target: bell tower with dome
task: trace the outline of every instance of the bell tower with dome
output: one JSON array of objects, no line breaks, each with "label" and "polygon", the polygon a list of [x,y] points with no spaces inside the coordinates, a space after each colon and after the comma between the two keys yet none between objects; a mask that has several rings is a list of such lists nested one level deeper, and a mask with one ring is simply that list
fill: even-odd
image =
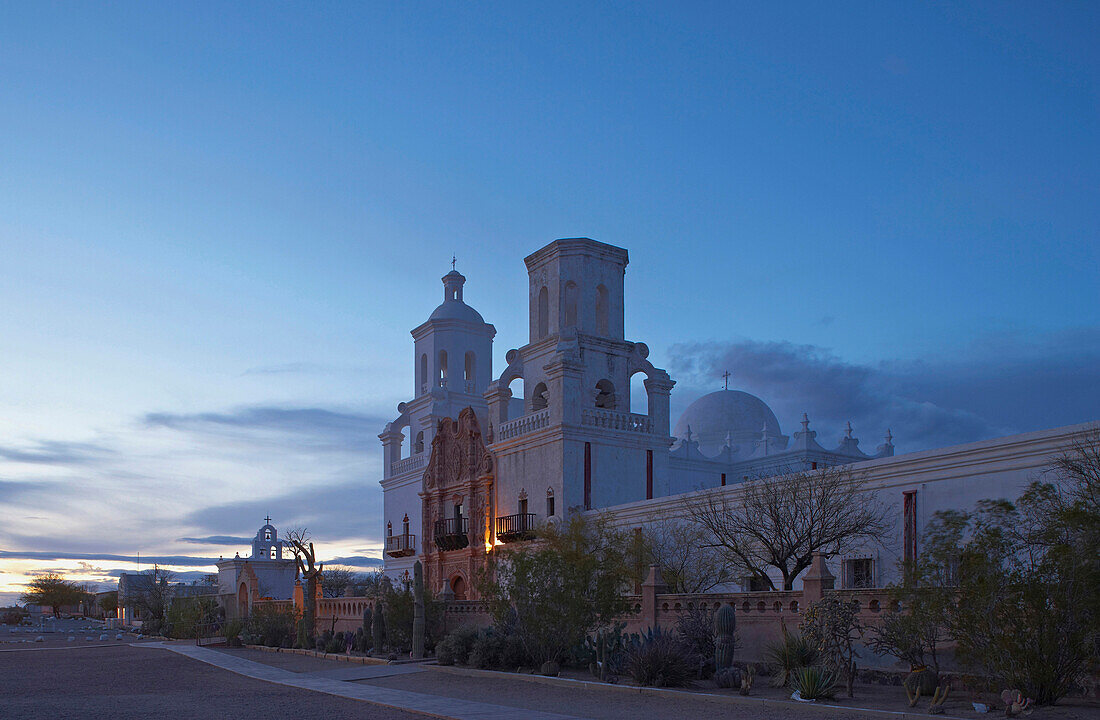
[{"label": "bell tower with dome", "polygon": [[413,393],[411,399],[400,403],[397,408],[399,415],[387,425],[379,436],[383,446],[384,519],[383,524],[385,563],[388,571],[393,569],[392,577],[401,577],[406,569],[410,574],[418,555],[425,551],[430,540],[422,527],[421,496],[426,468],[438,433],[445,422],[457,421],[463,411],[469,409],[472,416],[483,423],[487,417],[487,406],[484,394],[492,378],[492,345],[496,331],[464,298],[466,278],[456,270],[453,258],[452,269],[442,277],[443,298],[424,323],[413,329]]}]

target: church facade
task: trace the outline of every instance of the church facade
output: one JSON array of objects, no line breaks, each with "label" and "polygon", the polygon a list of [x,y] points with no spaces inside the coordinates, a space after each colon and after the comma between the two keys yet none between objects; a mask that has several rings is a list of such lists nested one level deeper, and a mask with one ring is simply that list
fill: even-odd
[{"label": "church facade", "polygon": [[[380,433],[384,453],[385,569],[395,579],[403,578],[417,558],[424,559],[432,590],[468,597],[480,561],[492,546],[524,539],[541,522],[556,522],[571,512],[601,509],[721,484],[786,468],[845,463],[867,459],[850,435],[834,450],[819,446],[805,423],[792,444],[767,405],[750,394],[726,389],[699,399],[685,412],[672,432],[669,405],[675,381],[649,361],[646,344],[626,339],[624,331],[624,284],[628,251],[586,238],[556,240],[525,259],[529,281],[529,336],[527,344],[506,353],[507,367],[497,376],[492,369],[492,343],[497,331],[463,300],[465,278],[454,270],[443,277],[443,301],[413,333],[414,385],[412,398],[398,406],[399,416]],[[630,413],[630,378],[643,373],[647,413]],[[525,396],[515,398],[511,387],[521,379]],[[893,454],[889,440],[875,456]],[[401,455],[407,432],[409,451]]]},{"label": "church facade", "polygon": [[216,565],[218,573],[218,601],[225,609],[227,618],[247,617],[252,603],[263,598],[282,600],[292,599],[297,571],[296,562],[292,555],[284,555],[286,542],[279,538],[278,531],[270,522],[270,518],[265,518],[265,524],[258,529],[252,541],[250,555],[242,558],[238,552],[232,559],[219,559]]},{"label": "church facade", "polygon": [[[785,436],[775,415],[761,399],[729,388],[697,398],[672,426],[669,400],[676,381],[650,362],[646,343],[627,339],[624,332],[624,285],[628,251],[584,238],[556,240],[524,259],[528,275],[529,342],[506,353],[507,366],[496,375],[491,364],[495,328],[463,300],[464,276],[453,270],[443,277],[444,301],[413,332],[414,392],[379,436],[383,446],[384,536],[385,572],[397,581],[409,577],[414,561],[423,560],[429,589],[459,599],[476,597],[472,582],[492,548],[525,540],[541,523],[556,523],[574,513],[598,511],[633,527],[682,513],[684,496],[708,491],[735,496],[741,483],[752,478],[840,465],[869,469],[867,488],[885,487],[898,506],[899,547],[839,559],[838,578],[857,566],[859,582],[883,583],[905,547],[917,548],[916,532],[935,510],[972,497],[1013,497],[1025,486],[1039,455],[1022,458],[1012,437],[978,444],[979,467],[935,461],[963,452],[952,448],[896,458],[890,431],[872,453],[863,452],[849,425],[835,448],[821,445],[804,414],[800,430]],[[644,374],[646,413],[630,412],[631,377]],[[1080,427],[1049,432],[1029,447],[1048,449],[1084,430]],[[936,483],[931,505],[924,498],[930,483]],[[940,467],[934,478],[916,467]],[[512,394],[517,380],[522,380],[522,397]]]}]

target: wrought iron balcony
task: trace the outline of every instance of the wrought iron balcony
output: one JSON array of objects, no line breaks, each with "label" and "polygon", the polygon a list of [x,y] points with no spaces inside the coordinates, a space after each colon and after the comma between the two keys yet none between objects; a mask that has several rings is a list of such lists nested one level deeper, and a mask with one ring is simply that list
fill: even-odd
[{"label": "wrought iron balcony", "polygon": [[536,526],[536,515],[532,513],[522,513],[496,518],[496,537],[499,542],[506,543],[532,539]]},{"label": "wrought iron balcony", "polygon": [[469,545],[469,519],[464,517],[459,517],[434,521],[434,540],[437,547],[442,551],[462,549]]},{"label": "wrought iron balcony", "polygon": [[400,557],[414,555],[416,552],[416,536],[413,534],[404,534],[385,537],[385,550],[386,554],[392,557]]}]

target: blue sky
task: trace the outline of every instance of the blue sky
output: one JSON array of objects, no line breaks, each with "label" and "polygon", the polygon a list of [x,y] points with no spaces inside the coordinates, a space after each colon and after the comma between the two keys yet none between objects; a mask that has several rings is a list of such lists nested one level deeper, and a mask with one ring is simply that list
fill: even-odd
[{"label": "blue sky", "polygon": [[380,454],[376,434],[412,386],[410,330],[435,308],[452,252],[468,281],[466,298],[497,326],[496,359],[526,340],[524,256],[554,238],[581,235],[629,248],[627,331],[678,379],[673,412],[720,383],[719,373],[771,403],[786,431],[807,411],[822,438],[838,437],[847,418],[871,448],[891,426],[900,452],[1100,418],[1100,249],[1100,9],[1089,3],[652,4],[90,4],[9,3],[0,8],[0,503],[0,601],[44,562],[107,579],[133,556],[200,559],[233,553],[269,511],[279,525],[308,525],[334,556],[365,565],[378,553]]}]

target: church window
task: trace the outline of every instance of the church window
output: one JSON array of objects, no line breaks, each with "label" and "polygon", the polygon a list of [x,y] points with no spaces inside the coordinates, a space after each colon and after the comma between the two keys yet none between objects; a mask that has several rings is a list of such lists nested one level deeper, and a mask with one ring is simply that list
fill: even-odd
[{"label": "church window", "polygon": [[586,442],[584,446],[584,474],[583,501],[585,510],[591,510],[591,494],[592,472],[591,442]]},{"label": "church window", "polygon": [[604,336],[609,335],[609,298],[607,288],[602,284],[597,287],[596,306],[596,326],[597,334]]},{"label": "church window", "polygon": [[392,522],[388,522],[387,525],[387,536],[392,536]]},{"label": "church window", "polygon": [[276,550],[273,546],[270,550],[270,555],[271,559],[277,559],[277,552]]},{"label": "church window", "polygon": [[265,531],[265,540],[271,541],[271,532],[272,531],[269,530]]},{"label": "church window", "polygon": [[576,284],[572,282],[568,282],[565,287],[565,306],[564,325],[567,327],[575,327],[578,322],[578,296],[579,292]]},{"label": "church window", "polygon": [[423,353],[420,358],[420,380],[422,387],[421,392],[427,392],[429,380],[428,367],[428,361],[426,353]]},{"label": "church window", "polygon": [[553,517],[555,514],[555,500],[552,489],[547,489],[546,506],[546,517]]},{"label": "church window", "polygon": [[870,588],[874,587],[873,569],[873,560],[870,558],[857,558],[844,561],[843,571],[845,588]]},{"label": "church window", "polygon": [[532,391],[531,411],[534,412],[544,409],[548,406],[548,390],[545,383],[539,382]]},{"label": "church window", "polygon": [[646,499],[653,499],[653,451],[650,449],[646,449]]},{"label": "church window", "polygon": [[519,505],[518,512],[522,515],[526,515],[528,510],[528,501],[525,495],[519,499]]},{"label": "church window", "polygon": [[727,477],[726,473],[722,473],[721,476],[721,486],[726,486],[727,478]]},{"label": "church window", "polygon": [[538,336],[539,339],[546,337],[549,332],[549,304],[548,291],[546,287],[542,287],[539,293],[537,310]]},{"label": "church window", "polygon": [[469,393],[473,393],[475,389],[476,355],[473,351],[466,351],[465,356],[464,378],[466,386],[465,390]]},{"label": "church window", "polygon": [[447,388],[448,362],[447,354],[445,350],[441,350],[439,354],[439,387]]},{"label": "church window", "polygon": [[407,513],[403,520],[403,535],[407,537],[409,534],[409,526],[410,522]]},{"label": "church window", "polygon": [[917,559],[917,527],[916,504],[916,491],[903,491],[903,529],[904,561],[911,563]]},{"label": "church window", "polygon": [[419,431],[416,438],[413,451],[418,454],[424,452],[424,431]]},{"label": "church window", "polygon": [[614,385],[610,380],[602,379],[596,383],[596,391],[595,405],[597,408],[610,409],[614,409],[616,405],[616,401]]}]

